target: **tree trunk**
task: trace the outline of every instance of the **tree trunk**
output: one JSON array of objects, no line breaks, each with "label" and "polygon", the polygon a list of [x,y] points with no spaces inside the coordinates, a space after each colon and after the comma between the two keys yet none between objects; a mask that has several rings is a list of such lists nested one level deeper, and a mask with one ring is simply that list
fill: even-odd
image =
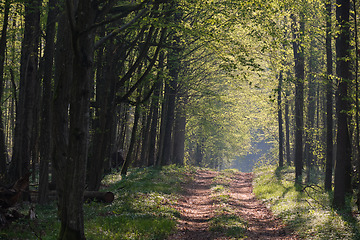
[{"label": "tree trunk", "polygon": [[[303,103],[304,99],[303,95],[304,83],[304,50],[302,44],[305,27],[304,18],[303,14],[301,14],[299,24],[300,26],[298,30],[297,23],[295,15],[292,15],[293,23],[293,37],[294,39],[293,46],[295,65],[295,182],[300,183],[302,182],[303,158]],[[299,35],[297,34],[299,30]]]},{"label": "tree trunk", "polygon": [[[3,94],[4,90],[4,66],[6,49],[7,39],[7,33],[8,19],[10,8],[10,0],[5,0],[4,11],[3,27],[2,28],[0,40],[0,101],[2,101]],[[4,126],[3,117],[3,112],[1,106],[0,108],[0,182],[7,182],[7,158],[8,160],[6,145]]]},{"label": "tree trunk", "polygon": [[327,0],[326,3],[326,8],[327,14],[326,21],[327,19],[326,26],[326,63],[327,73],[326,96],[326,161],[325,184],[325,190],[330,191],[332,188],[332,183],[333,161],[333,82],[332,78],[333,73],[332,40],[332,29],[331,31],[332,25],[331,19],[332,13],[332,7],[331,0]]},{"label": "tree trunk", "polygon": [[[307,114],[306,129],[305,154],[304,154],[306,162],[306,181],[311,183],[311,171],[313,167],[314,163],[314,141],[316,141],[314,134],[315,121],[316,101],[317,100],[316,95],[317,85],[315,81],[315,77],[312,75],[316,73],[316,64],[317,60],[315,56],[314,50],[315,46],[314,39],[312,39],[310,48],[309,69],[310,73],[308,85],[308,98],[307,96],[308,101]],[[317,119],[319,120],[319,115]]]},{"label": "tree trunk", "polygon": [[281,96],[282,92],[282,88],[283,74],[281,69],[279,76],[278,83],[278,125],[279,143],[279,167],[283,167],[284,162],[283,151],[284,136],[283,135],[283,127],[282,108],[282,98]]},{"label": "tree trunk", "polygon": [[162,50],[159,55],[159,66],[156,85],[154,92],[154,93],[151,104],[151,108],[153,113],[152,116],[150,131],[149,138],[149,153],[148,166],[154,166],[155,164],[156,143],[157,131],[159,110],[160,94],[162,87],[163,79],[162,81],[163,76],[164,60],[164,54]]},{"label": "tree trunk", "polygon": [[[85,185],[85,175],[88,146],[89,124],[89,108],[90,86],[92,75],[92,65],[94,49],[94,30],[89,30],[80,34],[84,29],[89,29],[94,23],[96,9],[88,1],[82,0],[80,1],[67,1],[64,16],[66,17],[59,23],[59,30],[64,31],[59,39],[63,45],[59,45],[62,55],[59,56],[57,67],[61,67],[66,68],[64,72],[59,72],[64,69],[57,69],[57,73],[61,74],[58,79],[54,96],[54,130],[53,135],[56,145],[54,167],[56,171],[57,183],[57,188],[59,199],[59,213],[61,224],[59,239],[85,239],[84,231],[83,208],[83,196]],[[69,87],[69,102],[66,98],[67,91],[66,87]],[[69,124],[66,120],[69,112]],[[69,51],[62,51],[61,46]],[[62,98],[65,102],[59,102]],[[65,134],[68,130],[68,138]],[[59,132],[64,129],[65,133]]]},{"label": "tree trunk", "polygon": [[[151,107],[151,103],[150,106],[147,107],[147,114],[145,114],[143,115],[142,134],[141,149],[139,167],[143,167],[148,166],[149,141],[150,135],[150,130],[149,132],[152,117],[153,113],[153,109]],[[145,118],[146,115],[146,120]]]},{"label": "tree trunk", "polygon": [[202,162],[203,162],[203,158],[202,141],[197,143],[196,142],[195,157],[195,165],[197,166],[201,166]]},{"label": "tree trunk", "polygon": [[351,78],[350,63],[347,59],[351,59],[350,52],[350,25],[349,20],[350,4],[350,0],[337,0],[336,18],[340,26],[338,38],[336,40],[337,67],[336,68],[337,76],[339,80],[337,93],[336,95],[338,120],[337,133],[337,147],[335,171],[334,194],[333,205],[338,208],[345,207],[345,195],[351,193],[351,141],[348,127],[349,121],[348,112],[351,108],[349,101],[350,95],[348,91]]},{"label": "tree trunk", "polygon": [[288,90],[286,91],[285,108],[285,124],[286,142],[286,157],[287,165],[290,166],[291,164],[291,157],[290,140],[290,129],[289,104],[289,95],[290,95]]},{"label": "tree trunk", "polygon": [[[52,103],[52,130],[51,134],[52,138],[52,145],[57,147],[52,148],[52,164],[53,170],[52,183],[56,183],[57,186],[58,198],[64,195],[64,188],[66,159],[68,155],[68,137],[69,133],[68,124],[69,86],[72,78],[73,53],[71,49],[71,44],[70,27],[65,13],[63,12],[59,19],[59,26],[62,26],[58,29],[57,36],[55,55],[54,93]],[[63,4],[59,9],[66,7]]]},{"label": "tree trunk", "polygon": [[126,176],[127,172],[132,160],[133,160],[134,151],[134,147],[136,142],[136,139],[138,124],[140,116],[140,106],[139,104],[135,107],[134,122],[131,134],[131,138],[129,147],[126,158],[121,170],[121,174],[122,176]]},{"label": "tree trunk", "polygon": [[356,58],[355,65],[355,108],[356,112],[355,117],[356,132],[355,141],[356,146],[355,147],[355,159],[357,163],[357,180],[358,184],[357,201],[356,201],[358,209],[360,209],[360,183],[359,185],[360,179],[360,128],[359,130],[360,124],[360,117],[359,113],[360,109],[359,102],[359,84],[358,80],[359,60],[359,55],[358,36],[358,32],[357,13],[356,2],[357,1],[353,0],[354,12],[354,21],[355,43],[355,51],[356,55],[355,60]]},{"label": "tree trunk", "polygon": [[93,153],[89,163],[89,172],[88,185],[88,189],[92,191],[97,191],[99,190],[104,171],[104,167],[105,159],[110,159],[111,134],[110,130],[114,128],[112,127],[114,118],[112,116],[115,111],[115,106],[114,102],[115,94],[115,80],[116,82],[115,70],[112,63],[114,59],[114,50],[113,43],[109,43],[107,47],[106,54],[104,61],[107,63],[102,72],[102,76],[98,75],[96,90],[96,111],[95,124],[93,128],[95,132],[92,143],[97,145],[93,147]]},{"label": "tree trunk", "polygon": [[165,84],[165,101],[163,105],[165,111],[161,118],[164,123],[164,130],[162,142],[161,151],[159,157],[158,166],[164,166],[170,164],[171,160],[171,156],[172,138],[174,118],[177,87],[178,76],[180,68],[179,57],[179,50],[172,50],[168,55],[168,64],[170,79]]},{"label": "tree trunk", "polygon": [[19,93],[19,101],[17,105],[16,116],[16,123],[14,141],[13,153],[11,165],[11,178],[13,181],[19,178],[29,171],[29,167],[31,158],[31,143],[33,127],[35,96],[36,81],[38,80],[38,52],[40,32],[40,14],[41,0],[25,1],[25,26],[21,52],[20,80]]},{"label": "tree trunk", "polygon": [[38,200],[40,204],[44,204],[48,201],[47,196],[48,192],[49,174],[49,164],[51,157],[52,148],[51,139],[51,110],[50,112],[52,95],[51,92],[52,74],[55,44],[55,31],[56,33],[55,24],[56,22],[53,20],[57,13],[56,5],[58,0],[50,0],[48,4],[48,13],[46,35],[45,42],[46,40],[46,45],[44,50],[43,71],[44,71],[43,78],[43,87],[42,106],[41,121],[40,144],[40,163],[39,186],[39,195]]},{"label": "tree trunk", "polygon": [[186,117],[186,116],[187,94],[183,92],[187,90],[183,89],[182,90],[180,95],[179,93],[178,100],[177,109],[175,121],[174,132],[174,138],[173,155],[174,163],[180,166],[184,165],[184,161],[185,139]]}]

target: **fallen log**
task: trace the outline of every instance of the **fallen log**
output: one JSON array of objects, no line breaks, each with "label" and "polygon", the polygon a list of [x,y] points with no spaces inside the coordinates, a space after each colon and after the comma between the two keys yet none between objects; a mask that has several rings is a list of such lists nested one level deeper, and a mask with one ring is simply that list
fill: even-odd
[{"label": "fallen log", "polygon": [[[112,203],[114,199],[114,193],[110,192],[91,191],[85,191],[84,194],[84,202],[88,202],[95,201],[105,203]],[[50,191],[49,194],[50,197],[56,196],[56,191]]]},{"label": "fallen log", "polygon": [[114,199],[114,195],[112,192],[108,192],[90,191],[85,191],[84,194],[84,201],[96,201],[106,203],[112,203]]}]

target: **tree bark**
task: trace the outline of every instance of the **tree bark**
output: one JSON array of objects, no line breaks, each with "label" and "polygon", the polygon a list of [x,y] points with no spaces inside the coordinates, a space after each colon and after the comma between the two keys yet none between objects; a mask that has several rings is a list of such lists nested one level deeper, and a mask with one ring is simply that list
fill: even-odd
[{"label": "tree bark", "polygon": [[291,156],[290,139],[290,129],[289,104],[289,95],[290,95],[288,90],[286,91],[285,108],[285,123],[286,147],[286,157],[287,165],[290,166],[291,164]]},{"label": "tree bark", "polygon": [[37,0],[33,1],[25,1],[25,24],[24,35],[22,44],[21,57],[20,75],[19,98],[16,113],[16,124],[15,129],[13,153],[11,165],[11,178],[13,181],[20,178],[23,175],[28,172],[31,158],[31,144],[34,116],[35,96],[36,81],[38,81],[38,52],[40,32],[40,14],[41,0]]},{"label": "tree bark", "polygon": [[60,239],[72,239],[74,236],[77,239],[85,239],[84,230],[83,208],[82,208],[85,185],[85,177],[88,148],[89,126],[89,118],[90,84],[92,76],[92,71],[94,48],[94,31],[89,31],[85,33],[80,32],[91,27],[94,22],[96,13],[94,6],[85,0],[77,1],[67,1],[67,8],[71,29],[72,48],[74,56],[72,82],[70,86],[69,133],[69,142],[68,155],[65,174],[64,190],[65,194],[59,200],[61,208],[61,222]]},{"label": "tree bark", "polygon": [[282,90],[283,75],[282,70],[281,70],[279,74],[278,85],[278,124],[279,150],[279,167],[283,167],[284,163],[283,148],[284,143],[283,128],[282,108],[282,96],[281,98]]},{"label": "tree bark", "polygon": [[155,89],[151,104],[152,113],[153,111],[150,130],[149,139],[150,137],[149,141],[148,166],[154,166],[156,157],[155,155],[156,153],[156,142],[157,132],[158,120],[159,110],[160,94],[162,87],[163,79],[164,58],[164,54],[162,50],[159,55],[159,61],[158,74],[157,76]]},{"label": "tree bark", "polygon": [[336,70],[337,76],[339,80],[337,93],[336,95],[338,119],[337,134],[337,149],[336,158],[333,205],[338,208],[345,207],[345,196],[351,192],[351,143],[348,125],[349,123],[349,119],[348,112],[351,108],[349,101],[350,95],[348,90],[351,78],[350,63],[349,59],[351,58],[350,53],[350,25],[349,20],[350,4],[350,0],[337,0],[336,17],[339,24],[339,34],[336,40],[336,54],[337,58],[336,65],[337,65]]},{"label": "tree bark", "polygon": [[[72,77],[73,53],[71,49],[71,39],[68,20],[66,14],[62,11],[59,21],[60,28],[58,29],[55,53],[55,63],[54,86],[54,93],[52,97],[52,141],[52,145],[57,147],[52,148],[52,165],[53,169],[52,184],[56,183],[57,186],[58,198],[64,195],[64,188],[66,159],[68,155],[68,138],[69,134],[68,123],[69,119],[68,115],[69,95],[69,87]],[[66,8],[63,4],[59,9]]]},{"label": "tree bark", "polygon": [[47,196],[48,194],[49,172],[49,164],[51,157],[52,148],[51,139],[51,112],[52,84],[53,63],[55,46],[55,38],[56,28],[55,30],[56,23],[53,19],[57,14],[56,3],[57,5],[57,0],[50,0],[48,4],[48,13],[46,35],[45,39],[46,43],[44,51],[43,70],[43,88],[41,120],[40,145],[40,163],[39,186],[39,196],[38,200],[40,204],[45,204],[48,200]]},{"label": "tree bark", "polygon": [[[356,1],[354,0],[353,0],[354,12],[354,16],[355,48],[355,54],[356,52],[355,61],[355,111],[356,109],[355,118],[356,131],[355,142],[356,145],[355,148],[357,150],[353,151],[357,154],[354,154],[357,164],[357,182],[359,183],[360,179],[360,119],[359,92],[359,83],[358,79],[359,61],[359,55],[358,34],[357,12],[356,4]],[[358,209],[360,209],[360,183],[359,185],[358,183],[357,201],[356,201]]]},{"label": "tree bark", "polygon": [[[90,29],[94,22],[96,10],[95,6],[84,0],[80,1],[74,1],[68,0],[66,5],[62,20],[59,24],[59,36],[58,41],[60,41],[57,63],[57,74],[56,91],[54,95],[54,113],[53,136],[56,146],[54,153],[54,168],[56,173],[59,204],[58,204],[61,227],[59,235],[59,239],[85,239],[84,230],[83,207],[83,196],[85,185],[85,173],[88,149],[89,127],[89,108],[90,86],[92,75],[92,65],[94,50],[94,31]],[[89,31],[82,31],[87,28]]]},{"label": "tree bark", "polygon": [[126,158],[121,170],[121,174],[122,176],[126,176],[127,172],[132,160],[133,160],[134,151],[134,147],[136,142],[136,139],[138,124],[140,116],[140,106],[139,104],[135,106],[134,122],[131,134],[131,138],[129,147]]},{"label": "tree bark", "polygon": [[181,91],[178,95],[176,117],[174,127],[174,137],[173,156],[173,160],[176,165],[183,166],[184,164],[185,139],[186,121],[186,114],[187,96],[185,86],[182,86],[183,89]]},{"label": "tree bark", "polygon": [[105,159],[110,159],[111,134],[110,130],[113,129],[114,118],[112,116],[115,111],[115,103],[114,105],[115,94],[116,70],[111,63],[114,61],[114,47],[112,41],[107,45],[104,62],[107,63],[103,68],[97,70],[102,72],[102,76],[98,75],[96,86],[96,111],[95,124],[93,128],[94,130],[93,144],[97,144],[92,149],[93,153],[89,164],[89,174],[88,185],[88,189],[92,191],[97,191],[99,190],[104,171],[104,167]]},{"label": "tree bark", "polygon": [[[315,77],[313,75],[316,71],[316,64],[317,60],[314,55],[314,51],[315,45],[313,38],[311,41],[310,51],[309,66],[310,75],[308,78],[308,95],[307,100],[308,100],[306,128],[305,154],[304,154],[306,162],[306,181],[311,183],[311,171],[313,167],[314,163],[314,141],[316,141],[314,138],[315,117],[316,105],[316,95],[317,85],[315,81]],[[319,115],[318,117],[317,119],[319,119]]]},{"label": "tree bark", "polygon": [[[304,17],[301,13],[299,24],[299,29],[297,27],[297,21],[295,15],[292,15],[293,23],[293,46],[295,65],[295,182],[300,183],[302,182],[303,158],[303,103],[304,99],[303,95],[304,83],[304,50],[302,44],[302,40],[304,33],[305,28]],[[299,35],[297,32],[299,31]]]},{"label": "tree bark", "polygon": [[326,160],[325,183],[325,190],[329,191],[332,189],[333,155],[333,79],[333,72],[332,41],[332,23],[331,19],[332,13],[332,5],[331,0],[326,0],[326,10],[327,14],[326,21],[326,63],[327,73],[326,96]]},{"label": "tree bark", "polygon": [[[8,20],[10,9],[10,0],[5,0],[4,7],[4,14],[3,23],[0,40],[0,101],[2,101],[3,94],[4,90],[4,69],[5,57],[7,41],[7,34]],[[0,182],[7,182],[7,160],[8,158],[5,138],[5,134],[2,108],[0,108]]]},{"label": "tree bark", "polygon": [[139,167],[147,166],[148,164],[148,149],[149,145],[150,131],[149,132],[152,116],[153,113],[151,107],[151,103],[150,106],[147,106],[147,114],[143,114],[142,126],[141,135],[142,135],[141,142],[141,150],[140,154]]},{"label": "tree bark", "polygon": [[165,100],[163,106],[165,111],[161,118],[164,123],[164,129],[161,150],[159,154],[159,158],[158,165],[163,166],[170,164],[171,160],[172,142],[173,126],[174,122],[175,106],[177,90],[178,75],[180,70],[179,55],[179,49],[173,49],[168,54],[168,63],[169,73],[170,79],[165,84]]}]

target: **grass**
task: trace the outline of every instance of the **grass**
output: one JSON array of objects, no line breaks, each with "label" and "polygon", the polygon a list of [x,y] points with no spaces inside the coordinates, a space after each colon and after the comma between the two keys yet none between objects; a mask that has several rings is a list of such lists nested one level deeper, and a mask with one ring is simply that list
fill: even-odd
[{"label": "grass", "polygon": [[238,215],[234,214],[220,214],[210,220],[210,225],[209,229],[212,231],[219,232],[224,232],[227,236],[231,237],[242,238],[246,230],[247,225],[246,222],[241,219]]},{"label": "grass", "polygon": [[[190,181],[195,169],[188,167],[183,167],[167,166],[161,170],[153,168],[145,168],[132,170],[126,179],[122,179],[119,173],[112,174],[105,177],[103,184],[106,191],[112,191],[115,195],[115,201],[111,204],[106,204],[93,202],[84,205],[85,232],[87,239],[91,240],[104,239],[142,239],[146,240],[157,239],[163,239],[176,230],[176,223],[179,213],[173,208],[173,204],[177,199],[181,190],[181,184]],[[15,239],[38,239],[49,240],[56,239],[60,226],[57,216],[57,211],[56,204],[53,203],[47,206],[36,206],[36,212],[38,216],[35,221],[31,221],[24,219],[14,222],[6,229],[0,232],[0,240]],[[23,206],[25,215],[29,206]]]},{"label": "grass", "polygon": [[[307,186],[294,186],[294,169],[290,167],[280,168],[273,166],[267,166],[255,169],[254,192],[256,196],[264,201],[278,217],[282,218],[285,224],[292,229],[303,239],[360,239],[359,228],[359,221],[353,216],[336,211],[331,206],[331,194],[323,190],[321,183],[321,178],[318,179],[318,183]],[[318,177],[322,174],[316,174]]]},{"label": "grass", "polygon": [[215,216],[209,220],[209,227],[210,231],[219,232],[223,233],[227,236],[237,239],[242,239],[247,228],[247,223],[240,217],[236,213],[236,209],[228,203],[230,198],[229,190],[230,182],[235,178],[235,174],[239,171],[232,169],[228,169],[226,170],[220,171],[218,175],[213,179],[211,190],[211,197],[215,205],[216,205]]}]

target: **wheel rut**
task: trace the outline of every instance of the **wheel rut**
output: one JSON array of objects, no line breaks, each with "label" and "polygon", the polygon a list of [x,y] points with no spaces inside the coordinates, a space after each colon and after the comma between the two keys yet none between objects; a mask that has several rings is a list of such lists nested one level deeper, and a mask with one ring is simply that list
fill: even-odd
[{"label": "wheel rut", "polygon": [[296,235],[292,234],[282,223],[280,219],[276,218],[266,206],[261,201],[257,200],[252,191],[252,183],[253,173],[236,173],[229,182],[227,192],[229,196],[226,202],[232,209],[232,214],[235,214],[248,223],[243,237],[226,236],[223,232],[216,232],[209,229],[210,223],[210,219],[214,217],[219,206],[213,198],[211,188],[215,178],[220,172],[208,170],[198,170],[195,175],[194,181],[192,181],[183,186],[184,192],[177,202],[175,207],[180,213],[180,217],[177,227],[177,232],[169,237],[168,240],[190,239],[203,240],[242,239],[264,239],[268,240],[295,239],[299,239]]}]

